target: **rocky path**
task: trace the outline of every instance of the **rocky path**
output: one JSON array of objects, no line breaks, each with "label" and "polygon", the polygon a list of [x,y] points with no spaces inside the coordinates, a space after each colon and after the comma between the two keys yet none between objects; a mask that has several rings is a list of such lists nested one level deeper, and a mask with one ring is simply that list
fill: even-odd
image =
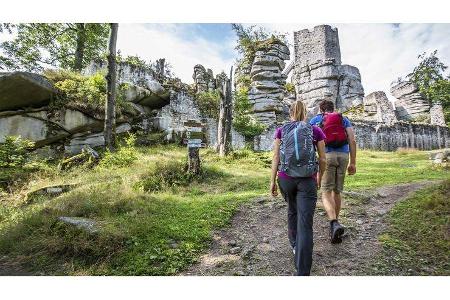
[{"label": "rocky path", "polygon": [[[263,197],[241,207],[232,220],[230,226],[214,233],[212,243],[208,252],[202,256],[199,262],[180,275],[291,275],[295,274],[293,254],[287,239],[287,206],[284,200],[267,197]],[[378,254],[381,249],[377,237],[386,227],[384,220],[385,215],[394,205],[398,201],[418,190],[432,184],[432,182],[422,182],[383,187],[363,194],[357,193],[350,193],[344,196],[344,204],[342,212],[341,222],[347,227],[346,235],[341,244],[333,245],[329,242],[329,225],[319,199],[314,221],[314,247],[312,275],[365,275],[369,261]]]}]

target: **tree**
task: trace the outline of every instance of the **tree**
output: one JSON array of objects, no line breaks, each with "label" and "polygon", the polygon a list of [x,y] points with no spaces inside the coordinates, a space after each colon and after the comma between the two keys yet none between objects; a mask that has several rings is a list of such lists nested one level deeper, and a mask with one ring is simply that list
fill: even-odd
[{"label": "tree", "polygon": [[432,104],[435,103],[441,103],[444,111],[446,123],[450,123],[450,76],[445,77],[444,73],[448,66],[441,62],[437,56],[437,50],[434,50],[428,57],[425,52],[417,57],[421,60],[419,63],[414,69],[412,73],[408,74],[407,77],[417,85],[421,94]]},{"label": "tree", "polygon": [[118,27],[118,23],[111,23],[110,26],[111,28],[109,38],[108,52],[107,56],[108,64],[108,72],[106,76],[107,84],[107,99],[105,107],[105,118],[104,131],[105,145],[110,151],[114,151],[115,135],[115,113],[116,91],[116,78],[117,74],[116,69],[116,47]]},{"label": "tree", "polygon": [[419,55],[417,59],[420,59],[419,65],[414,68],[413,72],[407,75],[407,78],[417,84],[422,95],[431,102],[440,101],[436,96],[435,89],[435,85],[440,81],[445,80],[444,76],[444,72],[448,67],[442,63],[436,55],[438,50],[434,50],[428,57],[425,52]]},{"label": "tree", "polygon": [[106,49],[109,27],[107,24],[89,23],[24,23],[22,24],[2,24],[0,27],[0,32],[5,31],[11,34],[15,34],[14,39],[5,41],[0,44],[0,50],[4,53],[0,55],[0,69],[4,69],[34,71],[41,71],[46,67],[50,66],[77,71],[81,71],[91,60],[101,57]]}]

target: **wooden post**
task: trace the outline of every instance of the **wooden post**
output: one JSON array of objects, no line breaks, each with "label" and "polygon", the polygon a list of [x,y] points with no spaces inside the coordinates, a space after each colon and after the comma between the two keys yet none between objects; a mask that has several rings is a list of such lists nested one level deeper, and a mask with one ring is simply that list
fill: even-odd
[{"label": "wooden post", "polygon": [[197,147],[188,147],[188,172],[195,175],[199,175],[201,173],[201,169],[199,152],[199,148]]},{"label": "wooden post", "polygon": [[115,136],[115,113],[116,91],[116,75],[117,77],[116,68],[116,46],[118,27],[118,23],[111,23],[110,25],[111,29],[110,33],[108,51],[108,58],[107,56],[108,64],[108,72],[106,76],[107,86],[107,99],[105,107],[105,114],[104,133],[105,145],[110,151],[114,150]]},{"label": "wooden post", "polygon": [[201,173],[201,165],[199,153],[199,148],[204,146],[203,139],[203,129],[202,131],[203,126],[200,122],[192,120],[183,123],[186,128],[187,132],[188,161],[188,173],[198,175]]},{"label": "wooden post", "polygon": [[218,130],[218,151],[220,156],[227,156],[231,148],[231,136],[232,114],[232,92],[231,88],[232,80],[232,72],[233,68],[231,66],[230,74],[230,78],[225,82],[223,94],[220,105],[219,117]]}]

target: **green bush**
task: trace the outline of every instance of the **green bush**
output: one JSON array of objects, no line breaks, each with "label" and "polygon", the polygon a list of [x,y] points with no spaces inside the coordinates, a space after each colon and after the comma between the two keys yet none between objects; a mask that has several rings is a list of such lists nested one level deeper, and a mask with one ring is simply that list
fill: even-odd
[{"label": "green bush", "polygon": [[23,167],[27,161],[29,157],[30,150],[34,148],[34,142],[27,140],[22,139],[20,136],[7,136],[4,143],[0,144],[0,168],[6,168]]},{"label": "green bush", "polygon": [[220,101],[221,99],[220,92],[216,90],[212,91],[204,92],[201,92],[197,94],[195,99],[201,113],[206,116],[212,118],[218,119],[219,115],[219,111]]},{"label": "green bush", "polygon": [[120,146],[119,149],[115,152],[106,151],[103,158],[99,163],[99,167],[106,168],[120,168],[130,166],[133,162],[137,160],[138,156],[137,155],[137,151],[135,148],[136,137],[134,134],[130,134],[125,140],[125,146]]},{"label": "green bush", "polygon": [[252,106],[248,99],[248,88],[242,88],[235,92],[234,103],[234,111],[233,126],[235,130],[243,135],[248,139],[250,139],[262,133],[267,127],[256,121],[249,113],[252,107]]},{"label": "green bush", "polygon": [[[65,70],[46,70],[44,74],[54,85],[59,92],[56,98],[51,105],[58,108],[70,104],[74,105],[82,109],[91,111],[103,115],[105,107],[107,92],[107,85],[105,75],[99,72],[90,76],[85,76],[79,73]],[[122,93],[118,92],[116,102],[116,111],[117,115],[121,115],[125,110],[129,109],[130,104],[125,101]]]},{"label": "green bush", "polygon": [[202,182],[208,180],[212,180],[224,176],[225,174],[217,169],[212,167],[202,166],[202,173],[199,175],[195,175],[187,172],[187,163],[180,161],[170,161],[166,162],[157,162],[155,168],[148,174],[143,177],[136,187],[141,188],[145,191],[152,192],[161,191],[168,188],[179,186],[186,186],[195,181]]}]

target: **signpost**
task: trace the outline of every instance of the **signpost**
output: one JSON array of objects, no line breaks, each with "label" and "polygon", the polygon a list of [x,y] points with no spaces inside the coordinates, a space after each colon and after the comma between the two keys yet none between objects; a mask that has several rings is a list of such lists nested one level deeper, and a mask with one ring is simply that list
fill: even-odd
[{"label": "signpost", "polygon": [[194,174],[199,174],[201,170],[199,152],[199,148],[205,147],[205,143],[203,142],[204,136],[203,130],[204,126],[203,124],[197,121],[193,120],[189,120],[183,123],[186,129],[186,142],[188,150],[188,172]]}]

